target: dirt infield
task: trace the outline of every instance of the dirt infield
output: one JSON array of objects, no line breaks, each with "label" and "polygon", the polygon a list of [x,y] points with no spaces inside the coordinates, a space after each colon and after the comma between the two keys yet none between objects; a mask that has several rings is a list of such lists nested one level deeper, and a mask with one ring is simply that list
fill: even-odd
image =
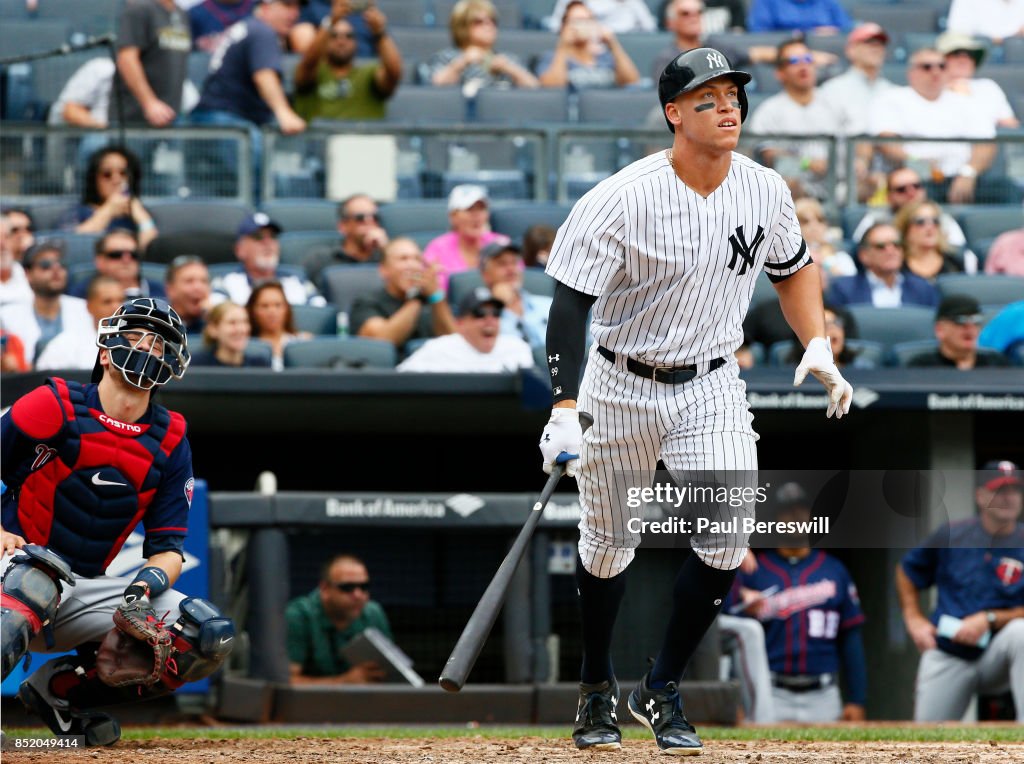
[{"label": "dirt infield", "polygon": [[[2,759],[9,763],[54,761],[57,756],[88,759],[106,764],[133,764],[150,762],[164,764],[224,764],[244,761],[255,764],[315,762],[319,764],[475,764],[482,762],[517,764],[598,762],[612,764],[631,764],[661,759],[652,741],[626,740],[620,752],[577,752],[568,741],[539,738],[495,739],[469,736],[464,738],[430,739],[338,738],[186,740],[158,739],[143,741],[124,741],[112,748],[56,753],[52,751],[6,751]],[[809,762],[816,764],[999,764],[1024,761],[1024,745],[1001,743],[931,743],[823,742],[763,740],[739,741],[716,740],[707,742],[704,754],[697,760],[705,764],[763,764]]]}]

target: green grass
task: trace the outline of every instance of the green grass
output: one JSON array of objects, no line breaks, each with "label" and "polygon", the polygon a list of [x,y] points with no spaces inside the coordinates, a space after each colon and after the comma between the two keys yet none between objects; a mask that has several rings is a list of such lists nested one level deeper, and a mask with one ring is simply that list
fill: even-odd
[{"label": "green grass", "polygon": [[[182,739],[256,739],[349,738],[424,739],[475,737],[486,739],[512,739],[526,737],[553,739],[568,739],[569,728],[546,726],[527,727],[515,726],[484,726],[477,728],[461,726],[433,727],[357,726],[283,727],[264,726],[220,728],[198,727],[129,727],[124,730],[123,740]],[[895,726],[773,727],[767,728],[699,727],[703,740],[843,742],[973,742],[1024,743],[1024,727],[1010,724],[1003,726],[964,727],[960,726]],[[622,730],[626,739],[646,739],[649,733],[635,726],[628,726]],[[10,736],[38,736],[45,733],[39,728],[6,730]]]}]

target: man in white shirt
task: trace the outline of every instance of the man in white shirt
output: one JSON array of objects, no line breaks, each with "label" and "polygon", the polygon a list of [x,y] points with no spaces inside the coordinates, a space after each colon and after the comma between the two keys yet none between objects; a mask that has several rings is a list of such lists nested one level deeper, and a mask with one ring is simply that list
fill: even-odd
[{"label": "man in white shirt", "polygon": [[[32,301],[33,294],[20,261],[24,251],[33,241],[31,219],[23,211],[11,209],[4,212],[0,217],[0,306],[12,303]],[[28,246],[21,247],[26,240]]]},{"label": "man in white shirt", "polygon": [[115,311],[126,299],[125,288],[112,276],[97,275],[90,280],[86,292],[86,306],[94,322],[89,331],[84,331],[85,327],[77,326],[62,332],[46,345],[36,359],[35,368],[39,370],[60,369],[92,369],[96,361],[97,353],[96,339],[99,320],[112,315]]},{"label": "man in white shirt", "polygon": [[946,32],[937,39],[936,47],[945,57],[947,81],[947,87],[954,92],[965,96],[973,100],[979,109],[983,110],[996,126],[1013,129],[1019,127],[1020,123],[1013,111],[1005,93],[998,83],[991,79],[976,77],[977,70],[985,60],[986,48],[982,41],[957,32]]},{"label": "man in white shirt", "polygon": [[401,372],[493,373],[508,372],[535,366],[530,346],[520,338],[500,334],[500,319],[504,304],[485,287],[479,287],[466,296],[461,302],[455,333],[429,340],[396,368]]},{"label": "man in white shirt", "polygon": [[847,37],[845,53],[850,65],[845,72],[825,82],[819,90],[820,97],[826,101],[838,117],[843,135],[850,136],[864,134],[867,129],[867,116],[871,103],[876,97],[894,87],[893,83],[881,75],[889,36],[882,27],[875,23],[870,22],[856,27]]},{"label": "man in white shirt", "polygon": [[1007,37],[1024,35],[1024,0],[952,0],[947,20],[947,29],[966,34],[987,37],[998,45]]},{"label": "man in white shirt", "polygon": [[23,258],[23,266],[33,294],[32,301],[8,305],[0,309],[0,324],[6,331],[19,337],[25,346],[25,361],[32,365],[36,356],[49,341],[64,331],[89,331],[93,324],[84,300],[63,294],[69,277],[63,262],[64,252],[63,241],[52,239],[43,241],[28,249]]},{"label": "man in white shirt", "polygon": [[[969,99],[946,89],[945,59],[937,50],[925,48],[915,51],[908,64],[908,87],[894,87],[874,100],[869,118],[868,132],[874,135],[932,138],[991,138],[995,136],[995,126]],[[912,167],[924,177],[948,187],[944,200],[953,203],[969,203],[974,199],[978,177],[990,167],[998,149],[993,143],[931,142],[882,143],[877,148],[890,161]]]}]

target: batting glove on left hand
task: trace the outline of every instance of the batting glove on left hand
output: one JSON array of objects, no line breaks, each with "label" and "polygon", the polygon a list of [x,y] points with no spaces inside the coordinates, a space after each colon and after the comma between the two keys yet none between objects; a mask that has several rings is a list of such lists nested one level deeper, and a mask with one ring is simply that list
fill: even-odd
[{"label": "batting glove on left hand", "polygon": [[565,462],[565,474],[571,477],[576,475],[579,463],[579,457],[582,447],[583,434],[577,410],[570,408],[554,408],[548,423],[545,427],[539,444],[543,459],[542,470],[550,475],[559,456],[564,453],[570,459]]},{"label": "batting glove on left hand", "polygon": [[826,415],[828,417],[835,415],[838,420],[848,413],[852,400],[853,388],[842,376],[834,361],[829,339],[822,337],[814,337],[809,343],[795,373],[794,386],[799,386],[804,380],[809,372],[823,384],[829,396],[829,403]]}]

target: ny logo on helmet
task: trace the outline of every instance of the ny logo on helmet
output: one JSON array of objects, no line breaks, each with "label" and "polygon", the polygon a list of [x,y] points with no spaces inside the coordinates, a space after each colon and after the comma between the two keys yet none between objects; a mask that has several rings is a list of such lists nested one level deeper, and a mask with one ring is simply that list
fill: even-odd
[{"label": "ny logo on helmet", "polygon": [[706,56],[709,66],[713,68],[727,68],[727,63],[724,57],[719,53],[715,51],[711,51]]}]

